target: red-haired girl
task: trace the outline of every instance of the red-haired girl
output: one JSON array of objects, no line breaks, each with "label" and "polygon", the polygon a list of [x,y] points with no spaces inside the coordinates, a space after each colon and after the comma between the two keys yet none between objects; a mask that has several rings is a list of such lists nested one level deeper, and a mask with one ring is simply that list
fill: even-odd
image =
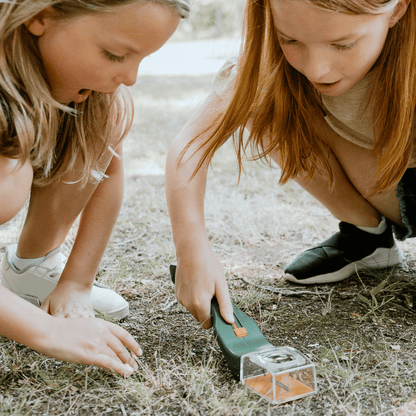
[{"label": "red-haired girl", "polygon": [[[401,259],[401,253],[394,240],[393,231],[399,239],[415,236],[416,224],[415,208],[416,158],[412,146],[416,137],[414,118],[416,99],[416,3],[410,0],[248,0],[245,15],[245,40],[239,58],[227,62],[216,78],[216,88],[198,109],[171,146],[167,163],[167,195],[177,256],[176,293],[179,301],[206,327],[210,326],[210,300],[216,295],[223,317],[229,322],[233,321],[231,304],[223,269],[211,250],[205,229],[203,205],[207,168],[216,150],[234,134],[239,164],[247,147],[251,148],[255,157],[273,159],[282,169],[281,184],[292,178],[319,201],[340,221],[340,231],[328,240],[302,254],[285,269],[287,280],[303,284],[335,282],[346,278],[362,267],[385,267],[397,264]],[[243,128],[250,132],[247,142],[243,141]]]}]

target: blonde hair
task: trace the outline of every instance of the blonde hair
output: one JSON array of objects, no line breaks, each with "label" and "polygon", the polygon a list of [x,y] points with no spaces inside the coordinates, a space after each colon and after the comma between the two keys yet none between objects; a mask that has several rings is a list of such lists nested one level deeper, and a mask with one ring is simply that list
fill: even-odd
[{"label": "blonde hair", "polygon": [[30,158],[35,173],[34,184],[38,186],[44,186],[56,181],[72,169],[77,159],[81,157],[84,163],[83,170],[79,179],[83,185],[90,180],[101,180],[103,175],[98,166],[99,159],[107,149],[124,138],[130,129],[133,117],[133,105],[132,100],[126,88],[122,86],[114,96],[93,91],[85,102],[68,106],[61,105],[53,99],[46,78],[43,65],[39,55],[35,37],[29,33],[23,23],[51,5],[58,13],[59,18],[72,18],[83,14],[110,11],[115,7],[135,3],[153,3],[171,7],[183,18],[189,16],[189,0],[99,0],[92,2],[80,0],[11,0],[0,2],[0,155],[12,158],[19,158],[21,162]]},{"label": "blonde hair", "polygon": [[[208,133],[208,137],[201,146],[205,150],[194,175],[206,160],[211,160],[214,154],[229,137],[233,136],[241,174],[242,157],[249,146],[252,150],[254,159],[259,159],[277,151],[282,169],[280,184],[303,173],[310,178],[318,167],[322,167],[333,184],[333,177],[328,161],[328,148],[325,142],[324,111],[319,95],[307,79],[288,63],[280,47],[275,30],[269,0],[248,0],[245,12],[245,39],[239,59],[236,81],[224,111],[204,133]],[[406,169],[412,153],[412,133],[416,102],[416,2],[413,0],[398,23],[389,30],[385,44],[374,69],[375,77],[370,97],[373,103],[374,130],[376,141],[372,152],[379,160],[378,172],[374,186],[373,193],[393,188],[400,179]],[[312,4],[325,9],[348,14],[377,14],[392,10],[398,0],[311,0]],[[243,128],[252,120],[251,133],[246,142],[243,136]],[[269,140],[265,146],[263,138],[267,136]],[[310,122],[318,119],[318,123]]]}]

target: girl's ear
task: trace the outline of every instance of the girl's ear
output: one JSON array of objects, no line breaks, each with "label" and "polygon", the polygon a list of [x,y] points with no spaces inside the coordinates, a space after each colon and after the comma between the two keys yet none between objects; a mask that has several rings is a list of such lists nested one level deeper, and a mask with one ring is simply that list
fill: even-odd
[{"label": "girl's ear", "polygon": [[38,37],[43,35],[50,23],[54,15],[54,11],[53,11],[52,7],[48,7],[30,19],[25,22],[24,23],[29,32],[33,35]]},{"label": "girl's ear", "polygon": [[411,0],[398,0],[398,2],[390,18],[390,22],[389,26],[390,28],[394,26],[402,17],[404,15]]}]

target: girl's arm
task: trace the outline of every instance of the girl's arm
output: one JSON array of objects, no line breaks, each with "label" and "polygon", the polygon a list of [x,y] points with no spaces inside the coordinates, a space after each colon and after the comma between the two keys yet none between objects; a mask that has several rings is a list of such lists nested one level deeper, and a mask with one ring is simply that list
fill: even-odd
[{"label": "girl's arm", "polygon": [[0,284],[0,334],[18,342],[46,355],[60,360],[97,366],[114,371],[122,375],[130,375],[137,366],[134,359],[128,351],[126,347],[135,355],[141,355],[140,346],[128,332],[118,326],[100,319],[79,318],[73,319],[64,319],[51,316],[8,290]]},{"label": "girl's arm", "polygon": [[[0,334],[56,359],[79,363],[95,365],[111,370],[123,375],[131,375],[136,364],[126,347],[135,355],[141,355],[140,347],[130,334],[120,327],[100,319],[88,319],[84,318],[70,319],[57,318],[50,315],[14,294],[0,284]],[[29,161],[19,167],[17,160],[10,159],[0,156],[0,224],[12,218],[21,208],[29,194],[33,173]]]},{"label": "girl's arm", "polygon": [[208,163],[204,164],[192,180],[190,179],[202,155],[202,149],[193,155],[205,137],[203,135],[188,150],[178,166],[178,158],[182,151],[190,141],[211,124],[216,115],[221,103],[220,98],[213,92],[200,106],[173,142],[168,153],[166,168],[166,192],[177,256],[177,268],[175,280],[175,291],[178,299],[206,329],[212,325],[210,317],[210,309],[211,299],[215,296],[218,301],[222,316],[230,323],[234,322],[233,311],[223,268],[221,264],[215,257],[210,247],[205,227],[204,212],[204,200]]},{"label": "girl's arm", "polygon": [[[122,203],[124,184],[123,163],[122,158],[113,157],[105,173],[110,176],[97,186],[87,203],[82,212],[75,242],[65,268],[54,291],[44,301],[41,308],[57,317],[94,317],[90,299],[90,291],[102,258],[108,243]],[[117,149],[117,154],[122,155],[122,147],[120,144]]]}]

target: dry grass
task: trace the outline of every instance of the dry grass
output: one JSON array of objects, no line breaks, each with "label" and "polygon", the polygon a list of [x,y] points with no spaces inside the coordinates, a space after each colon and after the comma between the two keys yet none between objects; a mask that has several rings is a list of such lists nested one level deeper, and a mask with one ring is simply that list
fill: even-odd
[{"label": "dry grass", "polygon": [[[393,415],[397,407],[414,397],[416,388],[415,313],[409,294],[415,294],[415,286],[411,280],[414,264],[414,241],[401,244],[407,256],[401,269],[365,273],[338,284],[304,288],[282,282],[283,267],[300,251],[329,237],[336,230],[337,222],[316,202],[292,183],[282,187],[277,186],[278,171],[250,163],[246,163],[246,173],[237,189],[237,171],[231,146],[225,146],[216,158],[207,189],[206,210],[208,231],[212,246],[225,266],[233,299],[245,312],[254,317],[269,340],[276,345],[290,345],[309,355],[317,366],[319,393],[313,397],[274,407],[249,392],[231,377],[211,332],[202,330],[186,310],[177,304],[168,275],[168,266],[175,258],[164,192],[164,160],[170,142],[190,115],[194,106],[211,89],[211,77],[148,77],[142,79],[134,90],[137,114],[134,127],[126,142],[126,195],[122,211],[102,265],[99,278],[123,294],[130,302],[131,314],[121,325],[132,333],[142,345],[144,352],[139,371],[128,380],[95,368],[57,362],[5,339],[0,340],[0,415],[221,415]],[[2,247],[17,238],[20,223],[16,222],[0,232]]]}]

